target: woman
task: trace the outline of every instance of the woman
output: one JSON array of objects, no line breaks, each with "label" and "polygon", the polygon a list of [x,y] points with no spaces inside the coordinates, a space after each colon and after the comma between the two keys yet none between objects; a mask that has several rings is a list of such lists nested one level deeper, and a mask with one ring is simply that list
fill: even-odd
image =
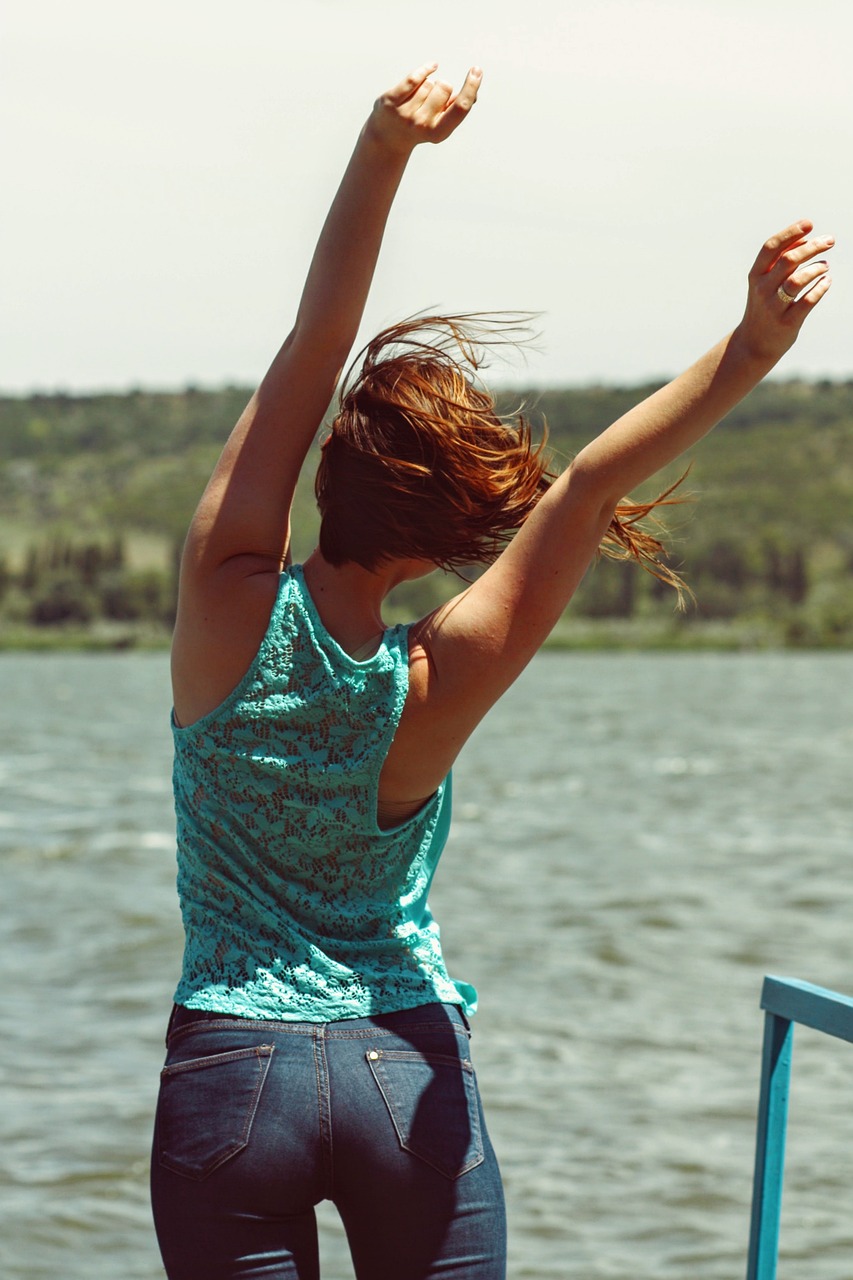
[{"label": "woman", "polygon": [[[469,374],[487,327],[460,319],[409,322],[379,335],[343,395],[316,482],[322,518],[320,545],[302,567],[290,564],[288,516],[299,472],[355,338],[393,197],[414,146],[447,139],[475,103],[481,74],[473,68],[458,94],[432,77],[436,64],[421,68],[375,103],[323,228],[292,331],[231,436],[195,514],[184,551],[173,661],[180,892],[187,942],[162,1079],[152,1172],[155,1218],[170,1280],[258,1276],[316,1278],[318,1269],[314,1205],[330,1197],[342,1214],[359,1280],[413,1280],[440,1275],[492,1280],[505,1274],[503,1197],[468,1055],[468,1017],[476,1005],[473,988],[448,976],[426,897],[450,821],[450,768],[468,735],[543,643],[602,545],[653,563],[657,544],[635,526],[640,509],[619,499],[698,440],[774,366],[830,284],[823,253],[832,238],[810,239],[811,223],[800,221],[766,242],[750,275],[746,314],[735,330],[684,374],[608,428],[552,484],[526,430],[504,426]],[[392,587],[430,568],[489,561],[487,571],[452,601],[410,627],[384,628],[381,604]]]}]

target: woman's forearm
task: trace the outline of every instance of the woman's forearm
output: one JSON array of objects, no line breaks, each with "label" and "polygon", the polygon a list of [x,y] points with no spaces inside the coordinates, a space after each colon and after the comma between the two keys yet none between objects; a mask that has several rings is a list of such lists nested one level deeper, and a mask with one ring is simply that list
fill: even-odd
[{"label": "woman's forearm", "polygon": [[296,336],[337,349],[349,350],[356,337],[378,258],[388,216],[412,149],[391,148],[376,132],[369,119],[361,133],[321,232],[305,284],[294,327]]},{"label": "woman's forearm", "polygon": [[802,221],[766,241],[751,271],[745,314],[739,326],[684,373],[615,422],[578,454],[573,464],[575,487],[590,492],[603,506],[614,505],[632,489],[696,444],[771,371],[781,357],[792,345],[807,315],[825,294],[830,282],[826,260],[817,256],[835,243],[832,236],[808,239],[813,224]]},{"label": "woman's forearm", "polygon": [[601,491],[603,504],[615,504],[630,491],[696,444],[769,373],[777,361],[754,355],[742,344],[739,331],[734,330],[685,372],[617,420],[578,454],[572,465],[578,481],[589,477]]},{"label": "woman's forearm", "polygon": [[388,215],[412,151],[423,142],[441,142],[457,128],[475,102],[482,73],[473,67],[456,95],[449,84],[429,79],[436,66],[428,63],[378,99],[361,133],[321,233],[306,280],[294,329],[295,341],[308,337],[311,343],[338,350],[350,348],[356,336],[376,266]]},{"label": "woman's forearm", "polygon": [[441,142],[459,127],[476,99],[481,77],[480,69],[472,69],[457,95],[447,83],[430,79],[436,64],[426,64],[378,98],[363,128],[323,227],[310,265],[293,329],[263,382],[262,390],[276,395],[293,365],[311,372],[317,403],[328,404],[341,365],[355,340],[370,288],[390,210],[413,149],[423,142]]}]

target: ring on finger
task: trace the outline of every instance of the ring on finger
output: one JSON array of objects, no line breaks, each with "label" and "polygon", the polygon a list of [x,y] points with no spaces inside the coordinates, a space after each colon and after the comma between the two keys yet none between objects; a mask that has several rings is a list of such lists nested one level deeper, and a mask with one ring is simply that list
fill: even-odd
[{"label": "ring on finger", "polygon": [[780,285],[777,290],[777,295],[779,298],[786,306],[791,304],[795,301],[795,297],[790,294],[784,287],[784,285]]}]

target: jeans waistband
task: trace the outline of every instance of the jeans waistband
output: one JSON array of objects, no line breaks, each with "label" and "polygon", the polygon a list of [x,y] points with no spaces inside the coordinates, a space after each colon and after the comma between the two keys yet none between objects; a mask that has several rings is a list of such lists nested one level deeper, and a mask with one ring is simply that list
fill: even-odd
[{"label": "jeans waistband", "polygon": [[173,1005],[166,1033],[167,1042],[171,1035],[193,1025],[207,1023],[238,1026],[249,1025],[274,1028],[280,1032],[300,1034],[322,1034],[330,1037],[356,1035],[362,1032],[385,1030],[391,1031],[408,1027],[429,1025],[436,1028],[445,1027],[470,1036],[470,1023],[460,1006],[435,1002],[402,1010],[363,1017],[320,1022],[294,1021],[280,1021],[272,1019],[256,1019],[226,1012],[191,1009],[181,1005]]}]

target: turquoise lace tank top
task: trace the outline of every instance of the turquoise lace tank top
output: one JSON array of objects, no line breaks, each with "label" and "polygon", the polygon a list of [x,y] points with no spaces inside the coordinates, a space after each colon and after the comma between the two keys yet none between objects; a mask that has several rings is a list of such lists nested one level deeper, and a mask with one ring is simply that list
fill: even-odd
[{"label": "turquoise lace tank top", "polygon": [[217,709],[185,729],[173,723],[175,754],[173,778],[177,819],[178,885],[186,941],[182,976],[174,1000],[187,1007],[261,1019],[329,1021],[395,1011],[438,1000],[459,1004],[470,1015],[477,1005],[473,987],[449,978],[442,956],[439,931],[428,905],[428,892],[450,827],[450,777],[416,815],[392,829],[379,829],[376,816],[379,774],[399,721],[408,688],[408,627],[398,626],[385,631],[379,650],[365,662],[352,659],[326,631],[309,595],[300,565],[283,573],[269,625],[256,658],[238,686]]}]

